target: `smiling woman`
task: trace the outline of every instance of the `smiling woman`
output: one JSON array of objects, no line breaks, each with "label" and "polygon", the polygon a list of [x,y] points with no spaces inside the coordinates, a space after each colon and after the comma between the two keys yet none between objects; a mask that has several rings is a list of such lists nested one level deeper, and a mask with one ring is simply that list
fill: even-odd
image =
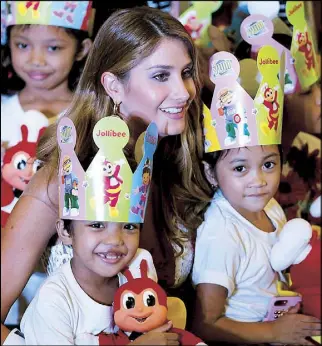
[{"label": "smiling woman", "polygon": [[[97,34],[71,104],[64,115],[73,121],[77,134],[76,152],[83,168],[87,169],[97,152],[97,147],[90,136],[98,120],[111,115],[119,109],[119,115],[128,125],[131,138],[123,151],[132,168],[136,166],[134,151],[136,140],[151,121],[155,122],[162,137],[154,157],[150,192],[147,196],[145,222],[140,233],[140,246],[151,251],[160,282],[167,290],[186,281],[192,267],[194,230],[202,221],[204,206],[209,202],[212,190],[204,175],[201,163],[203,147],[199,75],[197,55],[192,39],[178,20],[159,10],[143,7],[117,11],[109,17]],[[2,288],[1,303],[3,320],[13,301],[24,285],[49,240],[55,235],[55,223],[57,216],[58,183],[57,179],[58,153],[56,137],[57,125],[53,125],[41,139],[38,156],[44,166],[37,172],[15,208],[2,235],[2,278],[14,274],[14,278]],[[101,264],[110,257],[117,261],[120,253],[109,254],[100,245],[97,249],[99,256],[93,256],[93,262]],[[74,342],[73,327],[69,325],[63,344]],[[105,299],[113,296],[115,279],[109,288],[106,281]],[[188,281],[183,291],[193,302],[192,289]],[[37,327],[32,329],[50,338],[44,343],[53,342],[54,338]],[[92,293],[91,282],[84,280],[87,289]],[[163,342],[168,337],[166,333],[162,333]],[[167,331],[171,326],[165,326],[162,331]],[[149,173],[141,179],[150,179]],[[13,258],[15,270],[11,270]],[[47,323],[49,318],[43,318],[43,322]],[[179,294],[172,290],[171,295]],[[104,232],[100,229],[92,232]]]},{"label": "smiling woman", "polygon": [[[187,112],[191,102],[195,98],[196,92],[196,88],[193,79],[193,64],[190,56],[183,42],[171,39],[163,39],[151,55],[142,60],[142,62],[130,71],[129,77],[122,95],[122,102],[120,106],[121,113],[126,117],[134,116],[139,117],[147,123],[153,121],[157,124],[160,137],[161,136],[181,134],[185,130]],[[107,91],[111,92],[111,88],[110,84],[114,81],[109,72],[105,72],[102,77],[104,86]]]}]

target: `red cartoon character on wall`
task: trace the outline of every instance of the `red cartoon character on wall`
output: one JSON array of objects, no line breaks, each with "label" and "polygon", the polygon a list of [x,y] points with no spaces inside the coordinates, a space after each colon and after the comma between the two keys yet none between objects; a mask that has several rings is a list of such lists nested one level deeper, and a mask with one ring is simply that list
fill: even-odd
[{"label": "red cartoon character on wall", "polygon": [[44,127],[39,130],[36,139],[33,135],[33,131],[30,131],[26,125],[21,125],[22,140],[12,147],[6,150],[3,160],[1,183],[1,226],[4,227],[6,223],[7,219],[16,203],[35,172],[37,171],[39,164],[36,158],[36,154],[37,142],[47,127]]},{"label": "red cartoon character on wall", "polygon": [[[99,334],[99,345],[125,345],[129,343],[142,335],[163,325],[167,322],[167,296],[164,290],[154,281],[147,276],[148,266],[146,260],[142,260],[140,264],[141,278],[134,279],[130,271],[126,270],[124,273],[128,281],[118,289],[114,297],[114,319],[116,324],[120,330],[115,334],[107,334],[103,333]],[[191,333],[182,329],[176,328],[172,328],[167,332],[179,334],[179,345],[205,345],[202,340]]]},{"label": "red cartoon character on wall", "polygon": [[200,22],[196,16],[192,15],[191,16],[187,18],[187,21],[185,25],[184,23],[184,27],[188,33],[189,33],[193,40],[199,39],[201,34],[201,29],[202,29],[204,25]]},{"label": "red cartoon character on wall", "polygon": [[267,116],[268,124],[268,128],[271,130],[274,126],[274,128],[276,132],[278,127],[279,109],[279,103],[277,102],[277,98],[278,94],[277,91],[279,87],[277,86],[273,89],[269,87],[268,83],[264,83],[261,89],[262,96],[257,97],[257,102],[262,103],[268,110],[268,118]]},{"label": "red cartoon character on wall", "polygon": [[312,67],[315,68],[315,63],[313,53],[312,42],[309,40],[308,31],[303,32],[305,33],[299,32],[296,33],[296,39],[297,39],[296,43],[298,46],[298,50],[302,53],[304,54],[306,66],[309,71]]},{"label": "red cartoon character on wall", "polygon": [[118,202],[121,191],[123,180],[119,174],[121,166],[119,164],[115,164],[105,159],[103,163],[104,200],[104,204],[109,204],[109,213],[111,217],[118,217],[119,212],[116,206]]}]

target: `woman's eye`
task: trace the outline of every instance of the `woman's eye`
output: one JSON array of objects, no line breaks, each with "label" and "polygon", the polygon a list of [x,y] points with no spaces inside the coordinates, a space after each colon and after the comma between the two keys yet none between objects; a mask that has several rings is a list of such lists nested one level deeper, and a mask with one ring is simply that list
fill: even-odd
[{"label": "woman's eye", "polygon": [[184,70],[182,74],[183,76],[183,78],[191,78],[193,74],[193,70],[191,69],[186,69],[188,70]]},{"label": "woman's eye", "polygon": [[153,78],[157,80],[157,81],[164,82],[168,80],[169,74],[165,73],[160,73],[156,75]]},{"label": "woman's eye", "polygon": [[19,49],[26,49],[28,45],[24,43],[18,43],[17,46]]},{"label": "woman's eye", "polygon": [[245,169],[245,167],[243,166],[238,166],[234,168],[234,170],[240,173],[244,171]]}]

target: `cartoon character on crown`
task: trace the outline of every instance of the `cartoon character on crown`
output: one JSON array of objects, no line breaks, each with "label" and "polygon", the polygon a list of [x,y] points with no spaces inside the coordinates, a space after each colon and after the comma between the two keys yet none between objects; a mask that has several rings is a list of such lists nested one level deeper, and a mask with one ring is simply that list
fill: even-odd
[{"label": "cartoon character on crown", "polygon": [[309,35],[307,30],[306,29],[303,33],[298,31],[297,30],[296,37],[297,41],[296,42],[299,51],[304,54],[306,66],[309,71],[312,67],[315,68],[315,63],[313,53],[312,43],[309,39]]},{"label": "cartoon character on crown", "polygon": [[118,164],[113,163],[105,159],[103,162],[103,169],[104,177],[103,175],[104,183],[104,204],[109,204],[109,213],[111,217],[116,217],[120,214],[117,208],[117,205],[121,191],[123,180],[119,174],[121,166]]},{"label": "cartoon character on crown", "polygon": [[[154,281],[147,276],[148,267],[146,260],[142,260],[140,264],[141,278],[134,279],[131,272],[127,270],[123,273],[128,281],[117,290],[114,297],[114,321],[120,330],[115,334],[107,334],[103,333],[99,334],[99,345],[125,345],[134,340],[141,335],[163,325],[167,322],[167,296],[164,290]],[[182,329],[177,328],[173,328],[168,331],[179,334],[180,345],[205,345],[202,340],[191,333]]]},{"label": "cartoon character on crown", "polygon": [[35,172],[38,170],[39,162],[36,158],[36,154],[37,142],[42,135],[46,128],[46,127],[41,128],[38,134],[38,138],[31,139],[30,134],[26,125],[22,125],[21,128],[22,140],[15,145],[6,150],[3,160],[1,187],[1,225],[4,226],[11,211],[29,182]]},{"label": "cartoon character on crown", "polygon": [[72,163],[71,159],[69,155],[65,155],[63,159],[63,164],[61,178],[62,176],[62,184],[64,184],[64,203],[63,216],[66,216],[70,214],[70,216],[75,216],[79,215],[78,189],[78,179],[76,175],[72,171]]},{"label": "cartoon character on crown", "polygon": [[65,14],[66,19],[69,23],[73,23],[73,18],[74,14],[73,14],[78,5],[78,2],[76,1],[65,1],[64,8],[60,11],[53,11],[54,15],[60,18],[62,18]]},{"label": "cartoon character on crown", "polygon": [[40,1],[22,1],[18,6],[18,13],[19,11],[20,15],[25,16],[30,8],[32,9],[32,16],[33,18],[37,18],[40,16],[39,9]]},{"label": "cartoon character on crown", "polygon": [[225,145],[233,145],[236,141],[236,128],[238,131],[239,135],[242,135],[244,144],[250,141],[250,133],[248,128],[246,112],[240,103],[236,102],[236,97],[235,93],[231,90],[227,88],[222,88],[218,93],[218,100],[217,105],[218,112],[220,116],[224,116],[226,124],[226,128],[227,136],[225,140]]},{"label": "cartoon character on crown", "polygon": [[143,221],[144,217],[144,214],[145,206],[147,198],[147,194],[148,192],[151,179],[151,164],[149,159],[148,158],[145,162],[142,174],[142,184],[139,188],[138,186],[134,191],[135,194],[141,193],[140,198],[138,205],[131,208],[131,212],[137,215],[140,211],[140,215]]},{"label": "cartoon character on crown", "polygon": [[268,128],[271,130],[274,126],[274,128],[276,132],[278,127],[279,111],[279,104],[277,101],[278,92],[277,91],[279,87],[278,85],[273,89],[269,87],[268,83],[264,83],[262,87],[261,88],[261,94],[263,94],[259,96],[256,101],[263,104],[268,110],[268,115],[267,119],[268,123]]}]

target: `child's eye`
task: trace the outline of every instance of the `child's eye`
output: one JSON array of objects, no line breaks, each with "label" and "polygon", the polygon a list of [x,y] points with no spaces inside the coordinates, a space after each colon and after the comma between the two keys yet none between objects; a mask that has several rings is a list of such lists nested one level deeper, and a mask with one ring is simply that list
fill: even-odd
[{"label": "child's eye", "polygon": [[61,48],[57,46],[49,46],[48,49],[49,52],[54,52],[60,50]]},{"label": "child's eye", "polygon": [[240,173],[245,171],[246,168],[243,166],[238,166],[234,168],[235,171]]},{"label": "child's eye", "polygon": [[193,74],[193,70],[194,69],[190,68],[185,70],[182,72],[182,75],[184,79],[191,78]]},{"label": "child's eye", "polygon": [[275,163],[270,161],[271,162],[266,162],[264,163],[264,167],[267,169],[271,169],[275,167]]},{"label": "child's eye", "polygon": [[138,226],[136,224],[132,224],[128,223],[130,224],[125,224],[124,227],[124,229],[129,230],[134,230],[138,229]]},{"label": "child's eye", "polygon": [[104,228],[104,224],[100,222],[96,222],[91,224],[90,223],[89,227],[97,229]]},{"label": "child's eye", "polygon": [[29,46],[27,44],[23,43],[18,43],[17,46],[19,49],[25,49]]},{"label": "child's eye", "polygon": [[155,75],[154,74],[153,78],[160,82],[166,82],[168,80],[169,74],[170,73],[159,73]]}]

